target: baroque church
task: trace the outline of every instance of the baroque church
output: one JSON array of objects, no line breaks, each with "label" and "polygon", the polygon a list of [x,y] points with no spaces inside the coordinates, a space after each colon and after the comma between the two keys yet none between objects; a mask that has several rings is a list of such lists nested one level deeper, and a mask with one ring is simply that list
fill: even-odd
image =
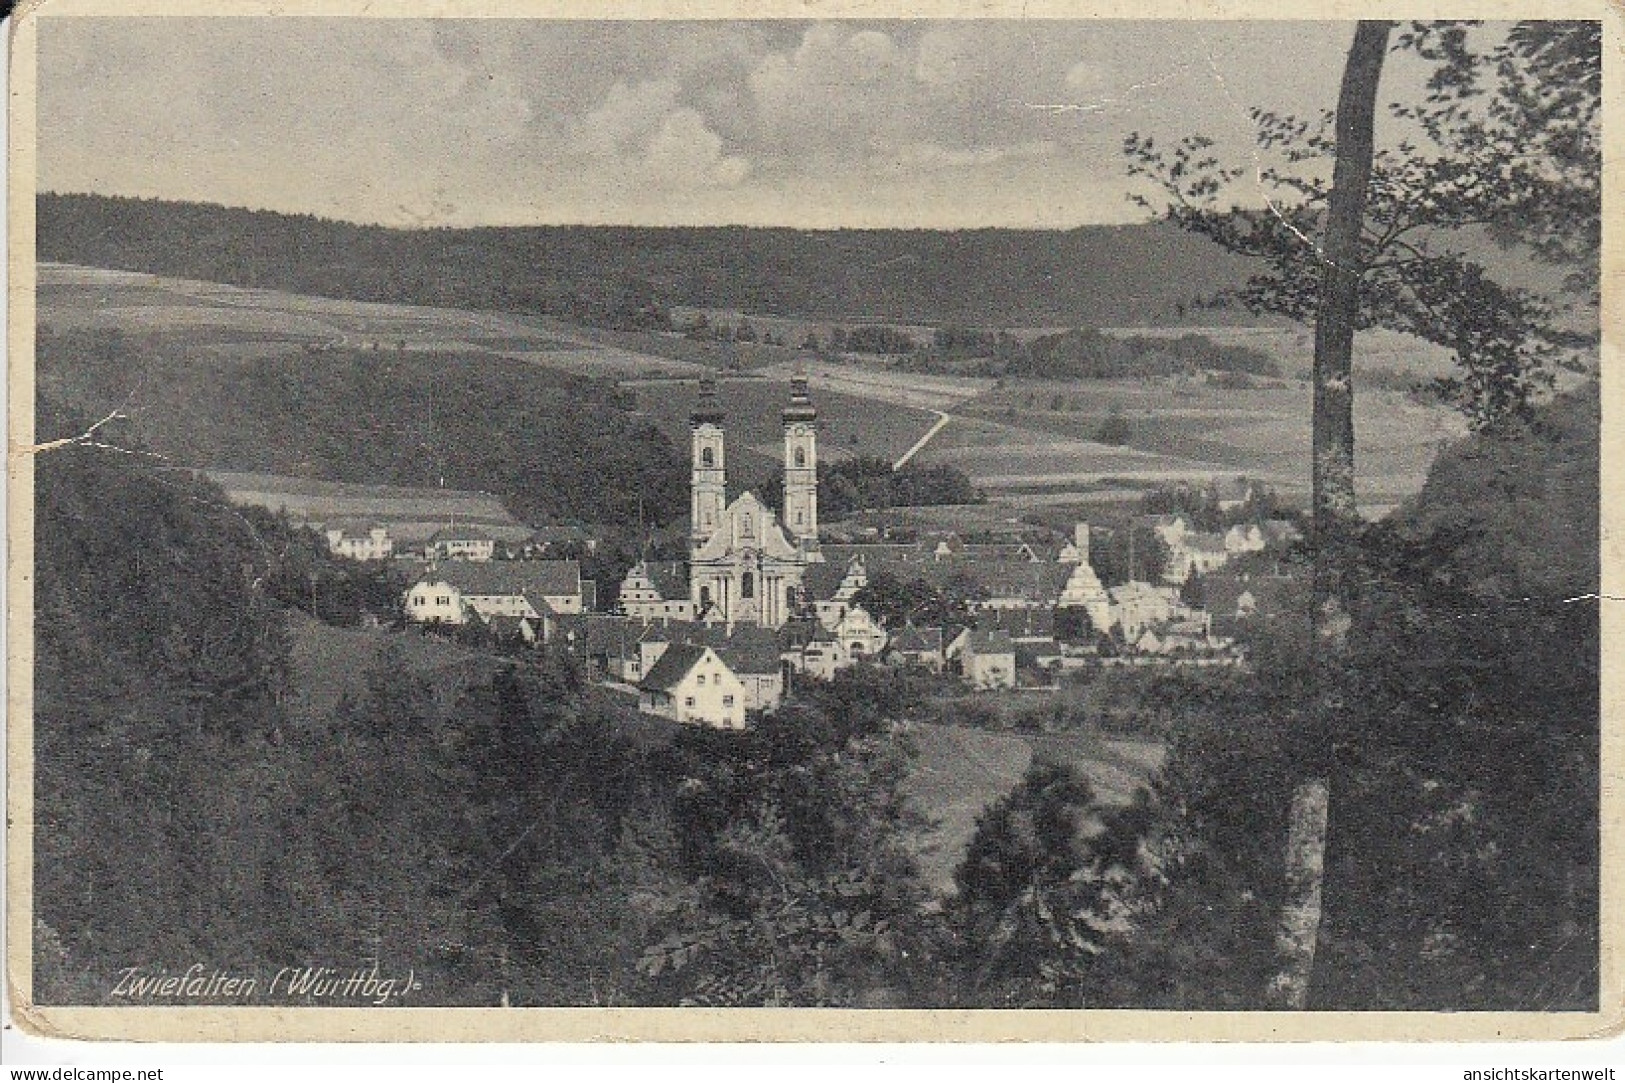
[{"label": "baroque church", "polygon": [[691,416],[692,467],[689,590],[698,620],[780,628],[801,610],[808,565],[824,562],[818,545],[816,411],[810,399],[805,375],[792,377],[790,402],[782,411],[784,443],[784,522],[751,491],[727,503],[724,417],[713,378],[702,378],[699,399]]}]

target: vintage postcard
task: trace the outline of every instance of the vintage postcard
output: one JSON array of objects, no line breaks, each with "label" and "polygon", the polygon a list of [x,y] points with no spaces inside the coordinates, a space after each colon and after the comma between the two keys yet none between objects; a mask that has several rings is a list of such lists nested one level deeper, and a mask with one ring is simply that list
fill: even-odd
[{"label": "vintage postcard", "polygon": [[46,0],[11,27],[7,625],[8,985],[16,1023],[42,1035],[177,1040],[1209,1040],[1586,1038],[1621,1028],[1620,677],[1603,659],[1621,646],[1619,123],[1625,15],[1602,2],[1349,4],[1007,3],[658,4],[249,2]]}]

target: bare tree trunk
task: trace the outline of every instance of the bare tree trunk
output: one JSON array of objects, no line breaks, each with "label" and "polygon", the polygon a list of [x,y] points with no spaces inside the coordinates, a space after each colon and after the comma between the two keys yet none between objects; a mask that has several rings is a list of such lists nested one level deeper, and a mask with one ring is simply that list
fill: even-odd
[{"label": "bare tree trunk", "polygon": [[1359,22],[1345,67],[1336,114],[1336,154],[1323,249],[1322,293],[1315,331],[1312,488],[1314,559],[1312,636],[1315,706],[1304,777],[1295,786],[1290,809],[1285,864],[1286,895],[1276,939],[1281,965],[1268,990],[1273,1003],[1288,1010],[1307,1008],[1320,927],[1330,794],[1331,722],[1339,706],[1330,696],[1329,672],[1336,667],[1347,629],[1341,575],[1350,525],[1355,518],[1352,352],[1364,268],[1360,244],[1373,161],[1376,98],[1391,26],[1386,20]]}]

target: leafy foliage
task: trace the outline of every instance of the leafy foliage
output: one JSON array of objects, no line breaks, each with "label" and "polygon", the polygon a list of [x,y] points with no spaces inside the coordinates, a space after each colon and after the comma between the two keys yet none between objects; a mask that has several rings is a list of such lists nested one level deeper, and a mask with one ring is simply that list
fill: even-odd
[{"label": "leafy foliage", "polygon": [[[1480,426],[1527,414],[1538,393],[1552,384],[1549,368],[1558,344],[1571,342],[1552,299],[1496,280],[1474,252],[1475,229],[1575,268],[1574,286],[1594,294],[1600,220],[1600,29],[1598,23],[1521,23],[1488,54],[1476,53],[1461,24],[1417,24],[1397,42],[1439,62],[1426,104],[1393,106],[1394,115],[1426,135],[1426,142],[1409,137],[1376,152],[1360,240],[1360,327],[1384,327],[1412,334],[1452,351],[1460,371],[1437,388]],[[1281,163],[1260,169],[1220,162],[1212,138],[1193,134],[1166,148],[1153,137],[1135,133],[1125,143],[1131,174],[1149,179],[1161,193],[1162,206],[1137,196],[1145,208],[1232,251],[1262,261],[1266,267],[1228,295],[1249,310],[1311,323],[1319,307],[1323,254],[1312,239],[1321,232],[1331,183],[1326,166],[1336,151],[1331,113],[1307,119],[1254,110],[1260,147],[1276,153]],[[1264,208],[1224,202],[1243,178],[1264,188]]]},{"label": "leafy foliage", "polygon": [[[863,455],[817,465],[820,514],[827,520],[838,520],[859,511],[901,507],[981,503],[984,499],[964,473],[953,466],[909,464],[895,471],[885,459]],[[783,487],[783,467],[779,464],[763,483],[764,500],[776,510],[782,511]]]},{"label": "leafy foliage", "polygon": [[889,571],[881,570],[868,578],[867,584],[854,595],[853,604],[864,609],[888,627],[896,629],[911,622],[917,625],[942,627],[951,624],[968,624],[971,603],[986,599],[986,589],[969,573],[959,573],[939,583],[921,579],[904,579]]}]

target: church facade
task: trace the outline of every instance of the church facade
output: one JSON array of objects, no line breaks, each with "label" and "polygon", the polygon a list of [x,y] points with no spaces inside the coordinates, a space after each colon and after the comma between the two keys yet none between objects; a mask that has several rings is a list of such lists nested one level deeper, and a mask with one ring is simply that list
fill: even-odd
[{"label": "church facade", "polygon": [[728,503],[726,496],[725,416],[719,404],[715,382],[708,377],[701,381],[700,398],[690,418],[692,451],[689,586],[696,619],[718,623],[780,628],[801,609],[807,566],[823,561],[818,547],[816,413],[809,397],[806,378],[798,375],[791,380],[791,400],[782,412],[784,440],[784,522],[755,494],[747,491]]}]

